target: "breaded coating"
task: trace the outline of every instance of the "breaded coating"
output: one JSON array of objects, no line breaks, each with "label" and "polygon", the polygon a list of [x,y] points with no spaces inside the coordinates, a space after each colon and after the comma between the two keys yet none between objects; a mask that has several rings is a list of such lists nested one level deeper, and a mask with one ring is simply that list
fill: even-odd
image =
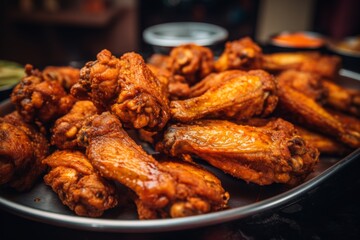
[{"label": "breaded coating", "polygon": [[43,123],[49,123],[68,112],[76,100],[74,97],[66,93],[66,92],[59,82],[46,80],[43,77],[42,73],[28,64],[25,67],[26,76],[15,87],[11,95],[11,102],[15,105],[17,110],[26,122],[30,122],[39,121]]},{"label": "breaded coating", "polygon": [[97,56],[97,61],[89,62],[81,69],[80,76],[80,81],[71,88],[71,93],[79,99],[91,99],[99,111],[110,111],[118,117],[126,127],[138,129],[143,128],[147,130],[161,130],[165,125],[170,117],[169,110],[169,101],[163,85],[147,66],[142,57],[138,54],[132,52],[124,54],[119,58],[114,57],[109,50],[102,50]]},{"label": "breaded coating", "polygon": [[15,111],[0,119],[0,185],[6,184],[18,191],[26,191],[30,189],[44,172],[46,168],[41,161],[49,154],[49,145],[45,135],[41,132],[37,126],[30,124],[24,122],[19,114]]},{"label": "breaded coating", "polygon": [[94,169],[84,154],[78,151],[64,150],[55,152],[42,161],[43,163],[49,166],[50,170],[44,177],[44,182],[52,188],[54,192],[56,192],[63,204],[67,206],[77,214],[81,216],[98,217],[102,215],[106,210],[114,207],[118,204],[115,185],[102,178]]}]

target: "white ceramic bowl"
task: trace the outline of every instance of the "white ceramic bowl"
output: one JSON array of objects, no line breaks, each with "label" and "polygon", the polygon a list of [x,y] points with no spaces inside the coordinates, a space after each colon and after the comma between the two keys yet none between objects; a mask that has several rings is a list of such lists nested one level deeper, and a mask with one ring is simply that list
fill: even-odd
[{"label": "white ceramic bowl", "polygon": [[224,41],[228,38],[228,31],[222,27],[215,25],[207,23],[195,22],[173,22],[171,23],[166,23],[152,26],[144,30],[143,34],[143,38],[146,43],[152,46],[155,52],[168,52],[172,48],[182,44],[193,43],[202,46],[211,46],[215,45]]}]

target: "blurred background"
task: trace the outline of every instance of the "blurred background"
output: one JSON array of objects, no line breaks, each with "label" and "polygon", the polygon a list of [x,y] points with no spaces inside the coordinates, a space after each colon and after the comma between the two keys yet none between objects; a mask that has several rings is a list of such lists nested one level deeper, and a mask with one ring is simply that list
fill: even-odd
[{"label": "blurred background", "polygon": [[145,43],[142,37],[142,33],[147,27],[161,23],[181,21],[191,21],[211,23],[221,26],[229,31],[228,40],[234,40],[248,35],[264,47],[271,35],[284,30],[293,31],[303,30],[317,32],[329,38],[339,39],[360,34],[360,15],[358,11],[360,7],[360,1],[356,0],[221,0],[54,0],[0,0],[0,59],[5,59],[23,64],[30,63],[39,68],[49,65],[81,64],[81,62],[94,59],[99,51],[106,48],[118,56],[127,51],[136,51],[145,55],[152,54],[152,48]]}]

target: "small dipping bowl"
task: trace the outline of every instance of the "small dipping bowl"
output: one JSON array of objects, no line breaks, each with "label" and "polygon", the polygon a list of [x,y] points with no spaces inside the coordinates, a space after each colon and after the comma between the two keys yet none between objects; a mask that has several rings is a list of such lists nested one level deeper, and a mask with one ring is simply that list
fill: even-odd
[{"label": "small dipping bowl", "polygon": [[213,49],[216,45],[221,44],[228,38],[228,31],[225,29],[219,26],[211,24],[198,22],[174,22],[172,23],[167,23],[155,25],[148,28],[144,30],[143,34],[143,38],[146,43],[152,46],[155,53],[168,54],[172,48],[183,44],[192,43],[202,46],[213,47]]},{"label": "small dipping bowl", "polygon": [[352,36],[339,40],[335,40],[329,39],[327,42],[327,48],[330,53],[333,54],[340,56],[342,59],[342,64],[345,69],[351,70],[356,72],[360,72],[360,36]]},{"label": "small dipping bowl", "polygon": [[294,51],[319,50],[317,51],[323,50],[326,42],[323,36],[317,33],[313,32],[300,31],[292,32],[285,31],[278,34],[273,35],[270,39],[270,43],[275,49],[275,50],[284,52],[285,51]]}]

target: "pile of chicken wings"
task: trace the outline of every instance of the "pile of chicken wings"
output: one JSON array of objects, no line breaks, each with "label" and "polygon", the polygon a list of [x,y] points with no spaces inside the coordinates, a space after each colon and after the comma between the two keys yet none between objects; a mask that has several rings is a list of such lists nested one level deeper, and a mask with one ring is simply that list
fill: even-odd
[{"label": "pile of chicken wings", "polygon": [[[129,200],[136,205],[139,219],[172,218],[203,214],[228,208],[228,202],[231,197],[218,177],[198,163],[199,159],[232,176],[248,183],[261,185],[280,184],[294,186],[303,183],[316,167],[320,154],[344,156],[360,146],[360,91],[341,87],[337,82],[341,59],[316,52],[299,52],[264,54],[261,49],[250,37],[227,42],[221,56],[215,57],[209,48],[192,44],[186,44],[173,48],[168,55],[153,54],[148,60],[133,51],[118,57],[105,49],[98,53],[96,59],[88,62],[81,68],[48,66],[41,71],[29,64],[24,67],[26,75],[11,93],[11,102],[16,107],[14,111],[0,118],[0,186],[21,192],[30,190],[37,181],[41,180],[55,192],[63,204],[80,216],[99,217],[107,210],[119,206]],[[148,143],[157,154],[151,154],[140,145],[139,141]]]}]

